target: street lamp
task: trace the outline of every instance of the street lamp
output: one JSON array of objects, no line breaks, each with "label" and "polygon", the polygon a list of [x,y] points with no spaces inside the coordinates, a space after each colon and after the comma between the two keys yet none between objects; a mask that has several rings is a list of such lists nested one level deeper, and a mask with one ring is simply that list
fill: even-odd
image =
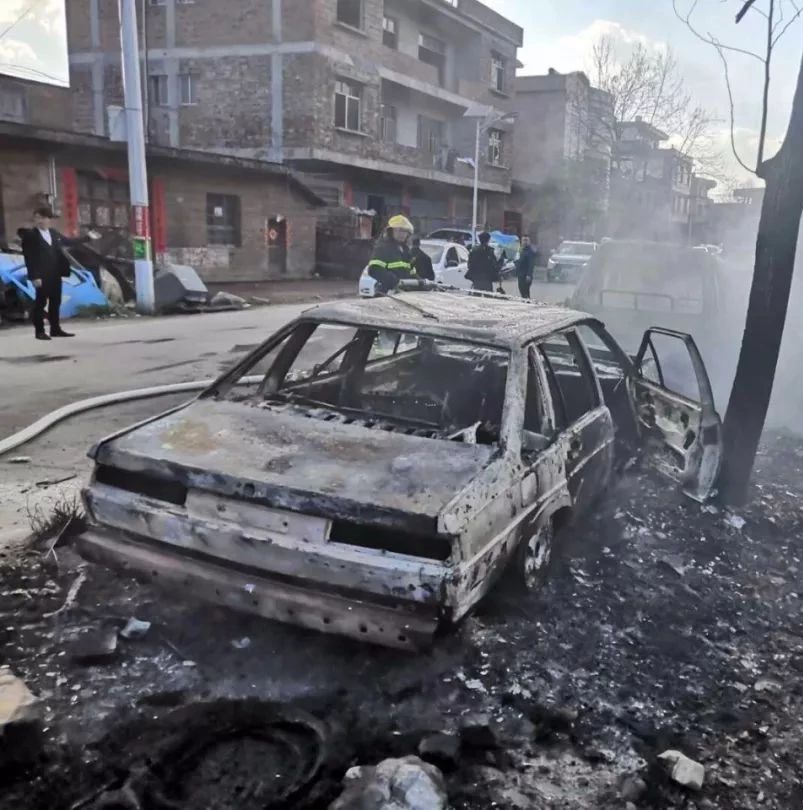
[{"label": "street lamp", "polygon": [[473,161],[474,176],[473,185],[472,234],[472,246],[476,246],[477,242],[478,218],[478,197],[481,135],[496,124],[513,124],[517,117],[517,113],[501,113],[490,106],[480,105],[473,105],[465,111],[463,118],[476,118],[475,154]]}]

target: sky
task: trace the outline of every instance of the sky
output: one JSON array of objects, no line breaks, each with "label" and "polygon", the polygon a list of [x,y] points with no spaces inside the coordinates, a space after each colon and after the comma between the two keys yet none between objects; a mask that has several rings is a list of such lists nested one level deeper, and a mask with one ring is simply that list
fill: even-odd
[{"label": "sky", "polygon": [[[637,41],[652,49],[672,48],[677,55],[694,100],[713,113],[716,120],[714,137],[727,161],[727,171],[740,183],[750,183],[750,178],[731,157],[729,107],[722,65],[714,48],[699,41],[675,15],[672,0],[485,0],[486,4],[523,27],[526,33],[520,59],[525,66],[521,73],[544,73],[550,66],[562,72],[588,69],[590,52],[594,42],[605,35],[613,38],[623,59]],[[68,79],[64,0],[0,0],[0,72],[67,86]],[[754,165],[760,118],[761,64],[749,57],[733,53],[729,58],[735,101],[735,140],[745,162]],[[803,48],[803,19],[799,19],[780,42],[774,60],[768,136],[768,153],[777,148],[785,132]],[[733,18],[745,0],[698,0],[693,20],[702,33],[712,32],[724,42],[750,49],[763,40],[764,20],[752,10],[737,27]],[[794,4],[803,9],[803,0],[776,0],[790,12]],[[695,0],[675,0],[682,12]],[[766,7],[768,0],[757,0],[756,7]]]}]

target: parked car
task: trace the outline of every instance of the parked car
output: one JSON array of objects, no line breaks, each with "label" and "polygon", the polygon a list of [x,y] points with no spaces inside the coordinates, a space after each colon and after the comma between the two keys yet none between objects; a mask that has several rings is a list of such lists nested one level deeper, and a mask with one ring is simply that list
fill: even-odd
[{"label": "parked car", "polygon": [[[429,645],[437,629],[461,619],[503,578],[509,588],[535,588],[544,580],[556,542],[604,491],[615,469],[638,453],[700,501],[711,493],[719,468],[721,429],[703,364],[690,336],[658,330],[649,330],[634,364],[597,319],[581,312],[509,299],[435,290],[319,305],[283,327],[193,401],[106,438],[93,448],[94,473],[83,495],[90,527],[79,542],[85,556],[163,583],[173,600],[182,592],[293,624],[411,650]],[[670,391],[661,378],[659,338],[683,346],[699,378],[697,399]]]},{"label": "parked car", "polygon": [[[427,238],[421,242],[421,247],[429,256],[432,260],[436,283],[461,289],[470,289],[472,284],[465,276],[468,265],[468,249],[461,244],[447,241]],[[358,284],[358,292],[361,297],[374,297],[376,293],[376,281],[370,276],[367,265],[361,274]]]},{"label": "parked car", "polygon": [[[673,244],[633,240],[607,240],[596,251],[571,298],[571,306],[593,314],[601,319],[627,351],[636,351],[644,328],[655,323],[677,331],[693,333],[710,370],[717,399],[722,400],[727,397],[738,353],[750,280],[750,274],[730,269],[716,256],[703,249]],[[693,385],[693,374],[682,357],[675,364],[678,375],[682,366],[688,385]]]},{"label": "parked car", "polygon": [[[498,259],[504,257],[504,263],[513,262],[520,248],[520,241],[517,236],[506,234],[500,231],[490,231],[491,238],[490,245],[493,247]],[[464,245],[470,250],[474,243],[473,234],[470,229],[454,228],[442,228],[432,232],[425,238],[437,240],[444,240]]]},{"label": "parked car", "polygon": [[577,282],[582,275],[584,269],[598,247],[596,242],[581,242],[563,241],[556,250],[552,252],[547,264],[547,281]]}]

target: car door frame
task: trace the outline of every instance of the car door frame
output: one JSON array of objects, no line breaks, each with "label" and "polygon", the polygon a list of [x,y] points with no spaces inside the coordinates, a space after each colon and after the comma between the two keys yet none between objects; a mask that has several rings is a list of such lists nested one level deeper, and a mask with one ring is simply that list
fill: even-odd
[{"label": "car door frame", "polygon": [[[646,330],[634,362],[636,373],[633,379],[633,397],[644,438],[643,442],[645,458],[660,472],[679,483],[688,496],[702,503],[714,495],[722,463],[723,441],[722,422],[716,410],[711,383],[699,349],[690,334],[660,327],[652,327]],[[700,394],[700,400],[696,401],[669,388],[665,384],[659,356],[651,337],[655,333],[682,341],[689,354]],[[644,376],[643,364],[647,353],[651,348],[659,380],[655,382]],[[683,459],[682,467],[677,464],[678,459]]]},{"label": "car door frame", "polygon": [[[573,328],[567,328],[533,342],[543,369],[543,382],[546,387],[552,431],[552,445],[558,446],[558,458],[564,469],[565,478],[574,514],[580,514],[588,510],[597,495],[607,487],[613,470],[615,436],[612,417],[604,401],[601,387],[592,362],[582,341]],[[579,365],[579,371],[590,384],[595,406],[570,423],[565,407],[562,390],[551,363],[543,350],[543,346],[553,335],[560,335],[566,338]],[[563,423],[560,428],[553,389],[549,381],[550,373],[554,376],[563,412]]]}]

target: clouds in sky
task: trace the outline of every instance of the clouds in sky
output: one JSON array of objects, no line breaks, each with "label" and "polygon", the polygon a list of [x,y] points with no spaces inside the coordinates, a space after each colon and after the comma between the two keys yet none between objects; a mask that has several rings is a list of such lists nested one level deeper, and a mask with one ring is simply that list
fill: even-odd
[{"label": "clouds in sky", "polygon": [[0,34],[10,28],[0,39],[0,74],[8,74],[67,87],[69,79],[66,33],[65,0],[0,0]]}]

